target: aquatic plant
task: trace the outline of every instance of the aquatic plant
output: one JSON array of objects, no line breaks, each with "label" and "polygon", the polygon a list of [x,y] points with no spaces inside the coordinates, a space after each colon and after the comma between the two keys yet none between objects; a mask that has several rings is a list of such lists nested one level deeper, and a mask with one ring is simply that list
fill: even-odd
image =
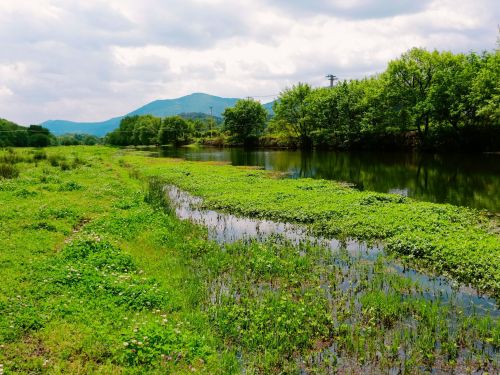
[{"label": "aquatic plant", "polygon": [[498,297],[500,293],[500,273],[495,265],[500,264],[500,235],[493,230],[497,224],[480,211],[449,205],[416,201],[396,195],[359,191],[340,183],[321,180],[302,179],[298,180],[276,179],[272,173],[260,170],[249,170],[231,166],[134,156],[126,157],[127,162],[139,169],[147,176],[161,176],[166,181],[202,198],[204,207],[249,217],[266,218],[281,222],[299,223],[308,226],[315,234],[346,240],[350,238],[369,241],[383,241],[387,250],[415,267],[424,268],[430,272],[444,275]]}]

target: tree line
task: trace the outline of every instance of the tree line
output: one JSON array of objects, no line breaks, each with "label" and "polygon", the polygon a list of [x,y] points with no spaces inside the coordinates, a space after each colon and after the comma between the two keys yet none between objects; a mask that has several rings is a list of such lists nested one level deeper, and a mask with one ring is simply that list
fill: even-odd
[{"label": "tree line", "polygon": [[414,48],[405,53],[398,59],[391,61],[384,72],[373,77],[356,80],[343,81],[331,88],[312,88],[306,84],[299,84],[282,92],[274,108],[276,115],[268,127],[268,134],[278,140],[290,137],[298,144],[306,147],[311,145],[341,148],[363,147],[440,148],[466,147],[498,150],[500,125],[500,52],[457,54]]},{"label": "tree line", "polygon": [[4,119],[0,119],[0,147],[25,147],[29,146],[34,147],[42,147],[49,146],[54,141],[54,137],[49,130],[38,125],[31,125],[28,127],[24,127]]},{"label": "tree line", "polygon": [[259,142],[259,137],[263,135],[268,117],[268,112],[260,103],[251,99],[244,99],[237,102],[234,107],[226,108],[223,114],[223,120],[216,117],[202,114],[185,114],[161,118],[150,115],[138,115],[128,116],[122,119],[118,128],[106,135],[105,142],[112,145],[124,146],[131,145],[173,145],[177,146],[195,142],[204,144],[231,145],[255,144]]},{"label": "tree line", "polygon": [[178,116],[173,116],[161,118],[150,115],[136,115],[132,116],[128,116],[122,119],[118,128],[106,135],[105,142],[112,145],[124,146],[131,145],[164,145],[168,144],[179,145],[190,143],[196,138],[209,134],[217,132],[217,122],[215,118],[202,117],[198,118],[194,115],[189,118]]},{"label": "tree line", "polygon": [[31,125],[28,127],[21,126],[13,122],[4,119],[0,119],[0,147],[42,147],[62,145],[93,145],[102,143],[102,139],[94,135],[82,134],[66,134],[59,136],[53,135],[48,129],[38,125]]},{"label": "tree line", "polygon": [[232,145],[256,145],[272,147],[317,147],[343,149],[361,148],[384,149],[443,149],[498,150],[500,143],[500,51],[459,54],[414,48],[389,63],[384,72],[364,79],[343,80],[332,87],[314,88],[307,84],[300,83],[282,91],[274,104],[275,115],[271,117],[260,103],[252,99],[243,99],[224,111],[222,125],[218,126],[209,118],[187,119],[177,116],[162,119],[149,115],[128,117],[123,119],[118,129],[108,134],[105,140],[111,144],[120,145],[183,144],[195,141],[207,144]]}]

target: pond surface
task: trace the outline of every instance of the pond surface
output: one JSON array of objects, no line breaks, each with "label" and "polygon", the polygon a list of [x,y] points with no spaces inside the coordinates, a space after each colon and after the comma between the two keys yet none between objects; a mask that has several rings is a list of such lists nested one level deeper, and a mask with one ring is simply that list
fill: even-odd
[{"label": "pond surface", "polygon": [[445,203],[487,210],[496,213],[500,213],[500,154],[425,154],[403,153],[360,152],[310,151],[272,150],[245,150],[241,148],[229,148],[221,149],[209,147],[197,148],[164,148],[159,151],[160,156],[181,158],[197,161],[220,161],[239,166],[259,166],[269,170],[274,170],[288,173],[291,178],[302,178],[309,177],[343,181],[351,183],[358,189],[389,193],[397,193],[420,200],[441,203]]}]

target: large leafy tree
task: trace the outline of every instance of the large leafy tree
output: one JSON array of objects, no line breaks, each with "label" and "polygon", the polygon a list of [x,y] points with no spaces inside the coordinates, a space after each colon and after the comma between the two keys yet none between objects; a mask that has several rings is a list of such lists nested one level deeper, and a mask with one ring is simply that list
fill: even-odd
[{"label": "large leafy tree", "polygon": [[189,138],[191,131],[189,124],[186,120],[179,116],[171,116],[173,117],[168,117],[163,120],[158,134],[158,143],[162,145],[171,144],[178,145],[187,142]]},{"label": "large leafy tree", "polygon": [[429,91],[429,100],[432,105],[432,118],[440,125],[450,125],[457,131],[461,124],[466,124],[473,116],[472,109],[466,99],[470,89],[470,84],[475,73],[475,68],[471,68],[471,64],[468,64],[466,56],[462,54],[454,55],[448,51],[440,54],[432,84]]},{"label": "large leafy tree", "polygon": [[320,88],[311,91],[305,100],[305,106],[307,115],[314,123],[314,129],[323,131],[336,132],[340,129],[338,128],[339,120],[339,110],[338,112],[339,92],[334,88]]},{"label": "large leafy tree", "polygon": [[135,126],[139,118],[138,114],[133,116],[127,116],[122,119],[118,128],[111,132],[106,135],[106,141],[111,144],[116,145],[122,146],[135,144],[134,141],[134,132]]},{"label": "large leafy tree", "polygon": [[346,145],[358,138],[362,133],[382,131],[386,125],[384,111],[387,107],[383,95],[384,81],[377,77],[368,79],[345,81],[331,88],[312,89],[305,100],[306,117],[313,122],[311,135],[315,144]]},{"label": "large leafy tree", "polygon": [[134,142],[135,144],[146,145],[156,144],[161,123],[161,119],[150,115],[145,115],[137,118],[137,119],[134,125],[134,132],[133,130]]},{"label": "large leafy tree", "polygon": [[308,109],[309,104],[307,100],[312,91],[311,85],[300,83],[299,84],[283,91],[274,105],[274,110],[277,122],[286,126],[292,135],[299,137],[302,146],[306,147],[311,146],[311,136],[317,125],[315,122]]},{"label": "large leafy tree", "polygon": [[156,144],[158,139],[158,133],[160,128],[161,120],[160,118],[150,115],[143,115],[141,116],[135,115],[133,116],[127,116],[121,120],[119,128],[114,131],[109,133],[106,137],[107,142],[116,145],[147,145]]},{"label": "large leafy tree", "polygon": [[470,101],[475,108],[478,121],[482,124],[490,124],[494,126],[500,126],[500,48],[493,53],[484,53],[481,59],[480,67],[477,74],[474,79],[471,86]]},{"label": "large leafy tree", "polygon": [[0,147],[14,146],[15,147],[23,147],[28,146],[28,135],[27,128],[23,127],[12,122],[4,119],[0,119]]},{"label": "large leafy tree", "polygon": [[252,99],[243,99],[237,101],[234,107],[226,108],[223,113],[224,123],[224,130],[228,131],[237,142],[241,142],[245,144],[249,144],[259,136],[264,129],[267,117],[267,111],[261,104],[261,103]]},{"label": "large leafy tree", "polygon": [[51,145],[51,135],[49,130],[39,125],[30,125],[27,131],[28,133],[28,140],[29,146],[36,147],[45,147]]},{"label": "large leafy tree", "polygon": [[425,136],[428,134],[433,108],[430,94],[434,76],[438,67],[439,54],[437,51],[431,52],[424,49],[414,48],[405,53],[398,59],[390,62],[387,69],[386,74],[388,82],[388,94],[392,100],[393,106],[398,113],[398,117],[403,118],[407,117],[412,123],[419,133]]}]

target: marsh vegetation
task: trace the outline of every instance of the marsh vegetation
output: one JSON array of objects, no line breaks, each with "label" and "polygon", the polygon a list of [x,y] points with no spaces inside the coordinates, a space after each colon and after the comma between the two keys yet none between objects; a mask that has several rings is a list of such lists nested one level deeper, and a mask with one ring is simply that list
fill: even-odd
[{"label": "marsh vegetation", "polygon": [[[1,163],[15,167],[20,174],[0,177],[0,265],[0,361],[6,373],[81,372],[122,373],[242,373],[426,373],[430,372],[495,373],[500,370],[500,314],[494,298],[498,296],[498,234],[493,231],[494,223],[478,211],[446,205],[421,203],[399,196],[357,191],[347,186],[322,180],[287,180],[274,173],[254,169],[147,157],[145,153],[108,148],[79,146],[41,150],[23,149],[0,151]],[[166,184],[173,184],[199,197],[190,203],[195,211],[218,210],[219,216],[232,215],[243,220],[269,220],[302,228],[303,235],[338,239],[333,245],[271,233],[267,236],[245,236],[228,241],[214,235],[207,223],[177,218],[177,202],[164,193]],[[462,286],[469,285],[491,296],[485,298]],[[353,248],[352,237],[369,243]],[[370,248],[377,241],[387,252]],[[427,279],[414,277],[419,269]]]},{"label": "marsh vegetation", "polygon": [[322,150],[307,151],[303,150],[278,150],[201,147],[166,147],[148,149],[154,156],[186,159],[190,161],[225,162],[237,166],[256,166],[267,170],[284,173],[286,177],[295,179],[308,178],[342,181],[350,184],[358,190],[400,194],[417,200],[438,203],[445,203],[479,209],[486,209],[494,214],[500,211],[500,154],[436,154],[381,152],[370,151],[360,152],[345,152]]}]

